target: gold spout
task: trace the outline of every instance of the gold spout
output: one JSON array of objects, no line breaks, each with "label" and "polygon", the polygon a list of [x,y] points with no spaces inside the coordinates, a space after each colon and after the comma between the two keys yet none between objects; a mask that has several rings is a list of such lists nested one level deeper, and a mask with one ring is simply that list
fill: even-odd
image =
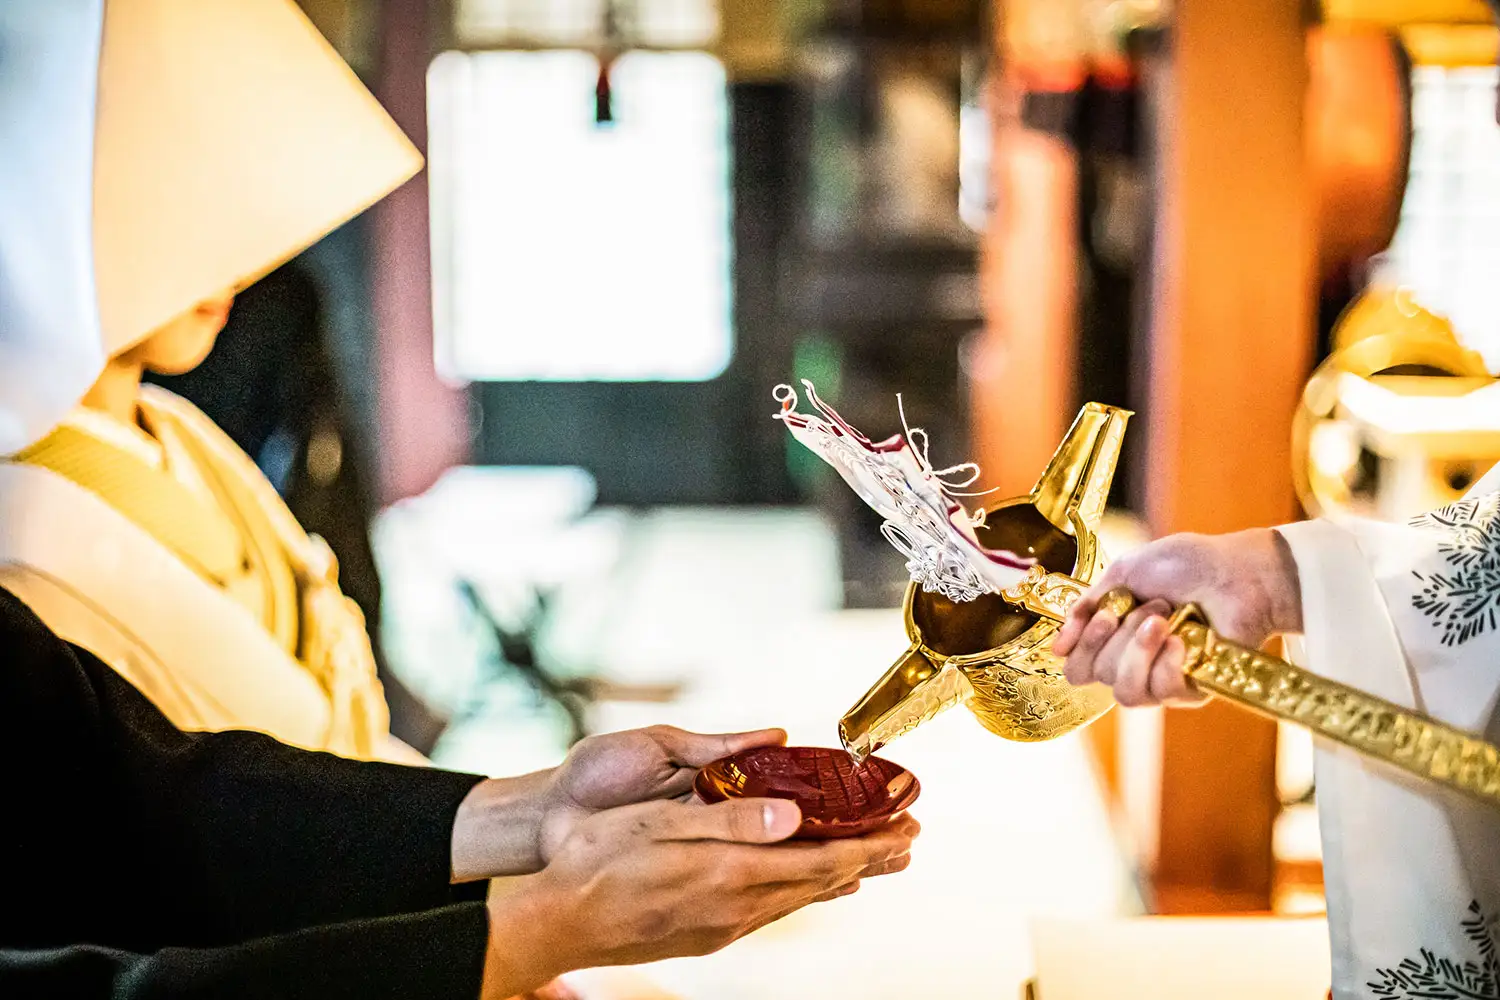
[{"label": "gold spout", "polygon": [[860,762],[886,744],[951,707],[967,700],[973,690],[964,675],[945,658],[934,659],[934,654],[914,642],[907,651],[840,721],[839,732],[844,749]]},{"label": "gold spout", "polygon": [[1091,532],[1097,529],[1102,518],[1119,458],[1126,426],[1132,411],[1090,402],[1082,409],[1031,492],[1029,500],[1055,527],[1069,534],[1075,534],[1074,515]]}]

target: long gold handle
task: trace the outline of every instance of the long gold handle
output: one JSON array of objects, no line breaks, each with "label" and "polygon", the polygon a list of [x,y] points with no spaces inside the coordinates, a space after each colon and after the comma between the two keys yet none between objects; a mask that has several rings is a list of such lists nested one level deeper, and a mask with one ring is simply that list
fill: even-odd
[{"label": "long gold handle", "polygon": [[[1183,639],[1187,652],[1184,671],[1199,688],[1259,713],[1300,726],[1430,782],[1440,784],[1500,808],[1500,748],[1483,739],[1351,687],[1308,672],[1280,658],[1224,640],[1214,632],[1192,605],[1180,609],[1172,618],[1173,632]],[[1088,586],[1075,579],[1035,568],[1022,583],[1001,595],[1010,603],[1059,622]],[[1105,598],[1122,618],[1136,603],[1127,591],[1117,590]]]}]

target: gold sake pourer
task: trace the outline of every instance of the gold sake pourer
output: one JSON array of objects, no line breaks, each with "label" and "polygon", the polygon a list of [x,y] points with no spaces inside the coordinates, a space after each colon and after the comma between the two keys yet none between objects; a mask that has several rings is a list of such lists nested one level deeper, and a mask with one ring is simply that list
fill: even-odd
[{"label": "gold sake pourer", "polygon": [[1091,402],[1084,407],[1031,492],[989,508],[976,534],[981,545],[1037,559],[1029,577],[1044,587],[1020,601],[992,593],[961,603],[910,584],[903,602],[905,628],[911,646],[843,718],[838,729],[845,748],[858,758],[867,755],[949,708],[964,703],[984,727],[1007,739],[1029,742],[1049,740],[1080,728],[1107,712],[1115,702],[1104,685],[1074,687],[1063,677],[1062,662],[1049,648],[1067,608],[1107,564],[1097,534],[1131,412]]},{"label": "gold sake pourer", "polygon": [[[1104,686],[1071,687],[1050,645],[1068,611],[1107,564],[1096,537],[1130,412],[1090,402],[1085,406],[1031,493],[991,507],[977,537],[983,546],[1032,557],[1037,563],[1001,592],[960,603],[910,585],[904,598],[904,619],[910,647],[839,722],[840,739],[848,752],[861,759],[951,707],[964,703],[986,729],[1013,741],[1047,741],[1083,727],[1107,712],[1114,702]],[[1408,709],[1306,671],[1282,659],[1222,639],[1193,605],[1177,609],[1169,623],[1186,647],[1185,672],[1196,687],[1261,714],[1290,722],[1431,782],[1441,784],[1500,808],[1500,747]],[[1127,591],[1115,590],[1101,604],[1122,618],[1136,603]]]}]

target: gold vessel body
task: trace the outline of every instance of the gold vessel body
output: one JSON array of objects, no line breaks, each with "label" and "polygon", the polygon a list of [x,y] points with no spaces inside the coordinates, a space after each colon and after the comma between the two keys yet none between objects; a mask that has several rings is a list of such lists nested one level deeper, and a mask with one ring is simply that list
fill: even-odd
[{"label": "gold vessel body", "polygon": [[[1075,688],[1063,676],[1062,661],[1050,651],[1060,621],[991,593],[968,602],[956,602],[912,584],[906,591],[902,609],[909,648],[839,723],[844,747],[858,756],[869,754],[948,708],[963,703],[986,729],[1009,740],[1031,742],[1053,739],[1088,724],[1112,708],[1113,698],[1103,685]],[[1075,594],[1102,571],[1107,562],[1097,532],[1117,464],[1130,411],[1091,402],[1083,409],[1031,493],[991,506],[977,536],[986,547],[1033,557],[1051,579],[1069,579]]]}]

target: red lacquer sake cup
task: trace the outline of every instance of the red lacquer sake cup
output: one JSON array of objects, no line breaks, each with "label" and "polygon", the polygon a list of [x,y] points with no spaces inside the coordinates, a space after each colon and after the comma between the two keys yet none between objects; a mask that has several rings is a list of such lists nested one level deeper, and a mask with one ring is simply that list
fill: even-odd
[{"label": "red lacquer sake cup", "polygon": [[794,839],[826,839],[857,836],[878,828],[909,808],[921,792],[919,782],[909,770],[882,758],[872,756],[857,766],[843,749],[771,746],[752,749],[727,756],[700,769],[693,786],[698,797],[709,804],[729,799],[773,797],[796,801],[804,817]]}]

